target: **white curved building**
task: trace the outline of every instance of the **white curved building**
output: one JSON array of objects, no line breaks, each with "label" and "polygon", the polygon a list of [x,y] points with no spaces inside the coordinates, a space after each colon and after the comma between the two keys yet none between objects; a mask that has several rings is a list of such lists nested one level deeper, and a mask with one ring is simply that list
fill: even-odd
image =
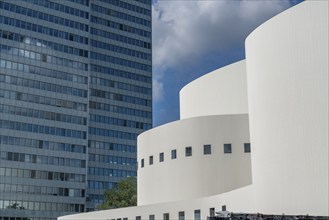
[{"label": "white curved building", "polygon": [[328,1],[309,1],[296,6],[271,19],[251,33],[246,40],[246,52],[250,129],[253,150],[252,158],[253,182],[255,189],[255,205],[260,212],[309,213],[319,213],[328,215],[328,191],[329,187],[328,156],[328,51]]},{"label": "white curved building", "polygon": [[101,211],[60,217],[60,219],[205,219],[216,211],[226,209],[230,211],[255,213],[329,216],[329,205],[328,114],[328,15],[329,1],[306,1],[280,14],[266,22],[249,35],[246,41],[246,59],[215,71],[194,81],[180,91],[181,120],[158,127],[141,134],[138,138],[138,206],[120,209]]}]

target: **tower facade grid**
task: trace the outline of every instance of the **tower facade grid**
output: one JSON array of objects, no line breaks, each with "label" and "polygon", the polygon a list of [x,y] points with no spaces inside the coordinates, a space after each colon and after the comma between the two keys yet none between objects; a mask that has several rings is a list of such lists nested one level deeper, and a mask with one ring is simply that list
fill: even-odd
[{"label": "tower facade grid", "polygon": [[69,213],[91,211],[97,209],[97,205],[104,201],[103,191],[114,187],[118,181],[130,176],[136,176],[136,137],[142,132],[152,127],[151,9],[151,0],[69,0],[63,1],[41,0],[0,0],[0,167],[0,218],[26,219],[37,220],[45,219],[49,220]]}]

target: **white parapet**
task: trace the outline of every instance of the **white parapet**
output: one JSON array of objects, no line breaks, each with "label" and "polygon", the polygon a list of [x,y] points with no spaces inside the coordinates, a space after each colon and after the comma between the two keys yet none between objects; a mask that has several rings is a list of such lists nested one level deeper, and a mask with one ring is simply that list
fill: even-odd
[{"label": "white parapet", "polygon": [[[251,184],[251,170],[250,153],[244,153],[244,143],[249,143],[248,114],[242,115],[209,116],[186,119],[164,125],[145,132],[138,137],[138,205],[143,205],[168,202],[191,199],[219,194],[243,187]],[[231,144],[232,153],[224,153],[224,144]],[[204,145],[210,145],[211,152],[208,154],[204,154]],[[186,156],[186,147],[191,147],[191,156]],[[176,151],[176,158],[172,158],[172,150]],[[160,163],[160,153],[163,153],[163,161]],[[150,157],[153,157],[153,164],[150,164]]]},{"label": "white parapet", "polygon": [[180,92],[180,119],[195,117],[199,116],[214,115],[241,114],[248,114],[247,92],[246,73],[245,61],[243,60],[216,70],[197,79],[185,86]]}]

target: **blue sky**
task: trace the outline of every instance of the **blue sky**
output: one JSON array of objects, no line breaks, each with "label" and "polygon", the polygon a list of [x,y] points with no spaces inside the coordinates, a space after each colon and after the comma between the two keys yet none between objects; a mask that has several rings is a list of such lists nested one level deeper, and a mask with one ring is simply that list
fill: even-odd
[{"label": "blue sky", "polygon": [[153,126],[155,127],[179,119],[179,92],[181,88],[193,80],[211,71],[239,60],[244,59],[244,41],[250,32],[262,23],[277,14],[302,1],[300,0],[241,0],[201,0],[197,1],[191,0],[159,0],[153,2],[152,10],[153,34]]}]

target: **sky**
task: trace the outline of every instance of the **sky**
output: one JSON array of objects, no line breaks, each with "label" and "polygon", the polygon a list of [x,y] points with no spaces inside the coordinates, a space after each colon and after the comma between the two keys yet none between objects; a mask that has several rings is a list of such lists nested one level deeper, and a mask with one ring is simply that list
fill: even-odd
[{"label": "sky", "polygon": [[205,74],[214,70],[245,58],[244,47],[244,40],[254,29],[267,20],[277,14],[301,2],[303,0],[154,0],[152,6],[152,34],[153,56],[152,60],[153,66],[153,126],[155,127],[172,121],[179,120],[179,91],[187,84]]}]

